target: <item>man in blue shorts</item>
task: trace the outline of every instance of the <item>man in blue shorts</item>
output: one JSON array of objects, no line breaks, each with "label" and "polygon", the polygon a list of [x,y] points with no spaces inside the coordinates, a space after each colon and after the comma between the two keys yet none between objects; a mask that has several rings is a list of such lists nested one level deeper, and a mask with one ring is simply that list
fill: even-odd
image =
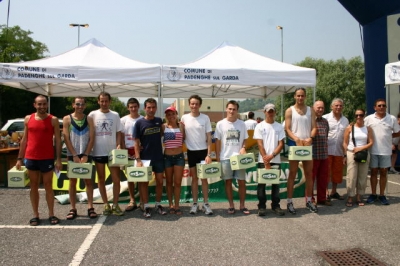
[{"label": "man in blue shorts", "polygon": [[[156,200],[155,209],[160,215],[164,215],[167,213],[160,203],[161,202],[163,186],[164,166],[164,160],[161,139],[161,135],[162,119],[155,116],[157,109],[157,104],[156,100],[152,98],[147,98],[144,103],[144,109],[146,113],[145,117],[136,121],[133,133],[133,137],[135,141],[135,150],[137,166],[139,167],[143,166],[142,160],[150,160],[150,164],[155,175],[156,181]],[[144,205],[144,217],[149,218],[151,217],[151,210],[149,205],[148,184],[150,182],[140,182],[139,188],[139,192]]]}]

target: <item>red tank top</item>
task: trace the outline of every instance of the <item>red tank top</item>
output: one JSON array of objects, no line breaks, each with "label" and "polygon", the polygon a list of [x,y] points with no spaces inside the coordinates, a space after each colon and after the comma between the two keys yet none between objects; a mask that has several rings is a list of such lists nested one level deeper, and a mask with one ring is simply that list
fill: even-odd
[{"label": "red tank top", "polygon": [[33,160],[41,160],[54,159],[53,137],[54,133],[54,129],[51,121],[53,116],[49,114],[45,119],[41,120],[35,120],[35,114],[32,114],[29,119],[27,126],[28,133],[27,146],[25,154],[25,158]]}]

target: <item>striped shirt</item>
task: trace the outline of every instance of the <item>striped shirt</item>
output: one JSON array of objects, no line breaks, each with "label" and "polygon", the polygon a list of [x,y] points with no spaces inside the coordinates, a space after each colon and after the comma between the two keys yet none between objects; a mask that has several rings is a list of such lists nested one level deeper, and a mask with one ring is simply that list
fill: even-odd
[{"label": "striped shirt", "polygon": [[183,141],[183,135],[179,128],[170,128],[166,127],[164,131],[164,142],[165,148],[175,148],[182,147]]}]

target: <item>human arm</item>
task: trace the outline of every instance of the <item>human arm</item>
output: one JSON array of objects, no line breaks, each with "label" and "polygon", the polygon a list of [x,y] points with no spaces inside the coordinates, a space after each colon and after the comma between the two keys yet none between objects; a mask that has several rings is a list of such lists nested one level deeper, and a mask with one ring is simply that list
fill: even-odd
[{"label": "human arm", "polygon": [[17,170],[21,170],[21,167],[23,163],[23,157],[24,159],[27,144],[28,136],[28,128],[27,126],[30,116],[26,116],[24,120],[24,133],[22,138],[20,142],[20,147],[17,159],[16,165],[15,165]]},{"label": "human arm", "polygon": [[247,139],[244,139],[240,150],[239,153],[240,154],[246,154],[247,153],[246,150]]},{"label": "human arm", "polygon": [[60,171],[62,169],[61,158],[61,135],[58,118],[54,116],[52,118],[52,124],[54,132],[55,141],[55,145],[56,155],[55,153],[56,158],[56,162],[55,167],[57,171]]},{"label": "human arm", "polygon": [[207,144],[207,155],[205,159],[206,164],[208,164],[212,162],[211,154],[212,148],[211,149],[212,143],[211,132],[207,132],[206,134]]},{"label": "human arm", "polygon": [[342,143],[343,153],[343,164],[346,164],[347,162],[347,151],[349,143],[349,138],[351,130],[351,126],[348,126],[345,130],[343,137],[344,137],[343,144]]},{"label": "human arm", "polygon": [[95,128],[94,121],[92,117],[86,117],[89,127],[89,141],[85,150],[85,157],[84,155],[81,159],[81,163],[85,163],[88,161],[88,157],[92,150],[94,145],[95,139]]},{"label": "human arm", "polygon": [[216,139],[216,159],[219,163],[220,159],[221,143],[220,139]]},{"label": "human arm", "polygon": [[310,107],[311,115],[311,129],[310,138],[308,138],[303,141],[303,145],[306,146],[310,146],[312,145],[312,141],[314,137],[315,137],[317,133],[316,122],[316,117],[315,112],[312,107],[311,109]]}]

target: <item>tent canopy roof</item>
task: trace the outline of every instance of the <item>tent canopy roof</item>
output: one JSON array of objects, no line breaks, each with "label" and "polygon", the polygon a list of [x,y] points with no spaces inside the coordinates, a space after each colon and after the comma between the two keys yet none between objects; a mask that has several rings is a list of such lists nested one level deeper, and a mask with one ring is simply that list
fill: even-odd
[{"label": "tent canopy roof", "polygon": [[313,69],[296,66],[278,61],[259,55],[227,42],[223,43],[195,61],[186,64],[178,65],[163,66],[162,72],[163,96],[168,98],[173,95],[181,95],[178,97],[187,97],[194,93],[196,93],[206,98],[218,97],[227,98],[265,98],[286,93],[295,87],[314,87],[316,83],[316,71]]},{"label": "tent canopy roof", "polygon": [[0,82],[5,85],[34,92],[51,96],[79,96],[93,97],[97,96],[101,90],[105,90],[110,93],[113,97],[130,96],[134,90],[150,89],[143,93],[141,96],[156,97],[158,93],[158,84],[160,80],[161,66],[157,64],[148,64],[129,59],[118,54],[108,48],[96,39],[91,39],[78,47],[62,54],[52,57],[27,62],[15,63],[0,63],[2,70],[0,78]]}]

